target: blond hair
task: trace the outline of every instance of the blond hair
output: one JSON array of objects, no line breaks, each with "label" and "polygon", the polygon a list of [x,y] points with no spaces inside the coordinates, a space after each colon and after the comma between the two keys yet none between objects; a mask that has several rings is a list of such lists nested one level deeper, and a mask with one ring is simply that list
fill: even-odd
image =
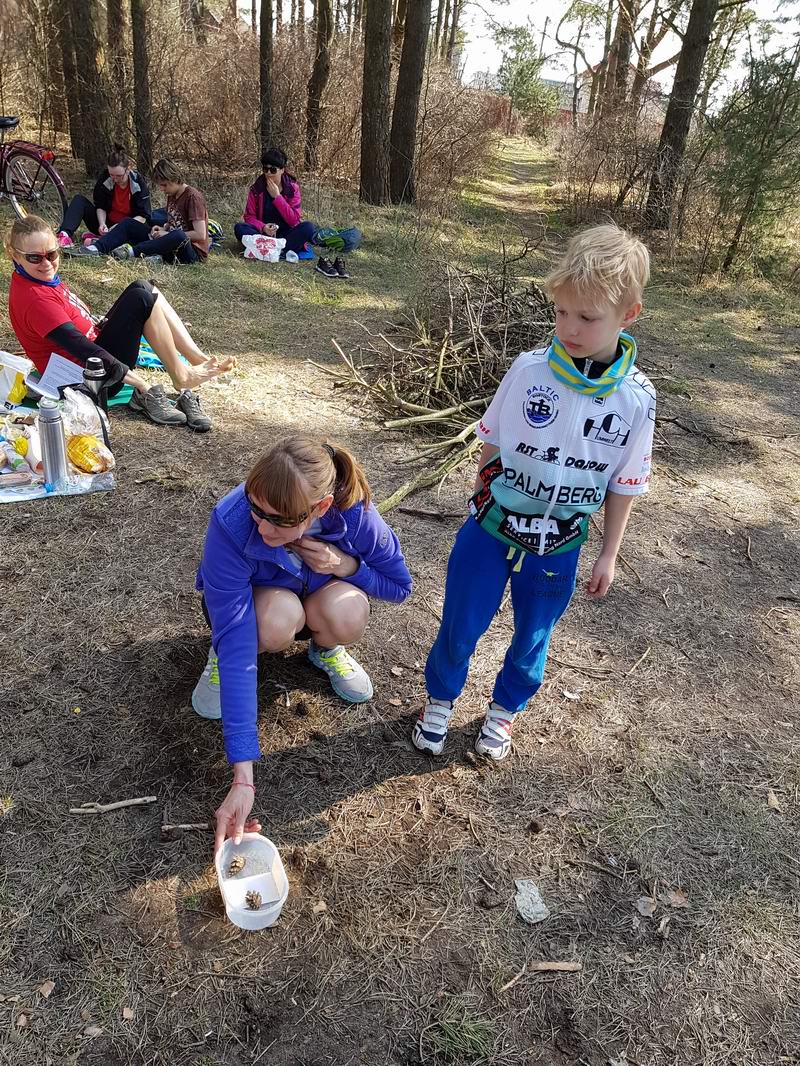
[{"label": "blond hair", "polygon": [[327,495],[333,494],[335,506],[340,510],[346,510],[361,501],[367,507],[371,498],[371,492],[364,471],[350,452],[340,446],[335,446],[301,434],[297,434],[282,439],[258,460],[249,474],[245,484],[247,494],[275,509],[281,515],[292,518],[308,512]]},{"label": "blond hair", "polygon": [[545,291],[551,295],[564,285],[571,285],[579,296],[598,299],[619,307],[627,301],[639,302],[650,275],[650,259],[648,250],[642,241],[614,224],[605,224],[589,228],[572,237],[562,258],[544,280]]},{"label": "blond hair", "polygon": [[4,243],[5,250],[8,256],[13,259],[13,251],[18,248],[20,239],[24,239],[39,233],[51,234],[55,243],[56,239],[55,233],[49,223],[41,217],[31,214],[22,219],[17,219],[7,231]]}]

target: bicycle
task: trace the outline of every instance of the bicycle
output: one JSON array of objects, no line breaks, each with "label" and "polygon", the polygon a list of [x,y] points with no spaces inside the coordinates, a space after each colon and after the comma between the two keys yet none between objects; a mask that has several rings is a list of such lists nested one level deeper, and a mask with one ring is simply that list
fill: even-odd
[{"label": "bicycle", "polygon": [[19,125],[19,118],[10,116],[0,116],[0,200],[8,199],[18,217],[24,219],[29,212],[43,217],[56,232],[60,230],[67,204],[66,190],[63,181],[53,164],[56,157],[56,150],[23,140],[4,141],[6,133]]}]

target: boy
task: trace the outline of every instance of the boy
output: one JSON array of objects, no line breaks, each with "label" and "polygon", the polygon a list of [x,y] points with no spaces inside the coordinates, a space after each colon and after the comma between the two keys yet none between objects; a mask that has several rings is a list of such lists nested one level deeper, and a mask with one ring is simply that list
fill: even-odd
[{"label": "boy", "polygon": [[209,250],[208,215],[206,201],[198,190],[186,184],[183,173],[177,165],[169,160],[159,160],[153,170],[153,179],[166,197],[166,219],[163,225],[154,225],[150,232],[150,239],[134,245],[123,244],[112,252],[113,257],[120,259],[161,256],[165,262],[187,264],[202,263],[207,259]]},{"label": "boy", "polygon": [[454,703],[465,683],[470,657],[497,610],[509,579],[516,628],[474,747],[478,753],[500,761],[510,752],[512,723],[541,685],[551,632],[572,598],[581,544],[587,539],[590,514],[605,505],[603,545],[586,586],[591,598],[603,598],[614,579],[616,558],[635,497],[648,491],[656,393],[647,378],[635,368],[636,343],[625,331],[640,314],[642,293],[649,276],[649,254],[643,243],[612,224],[586,230],[571,239],[563,258],[544,282],[556,308],[556,334],[550,347],[521,354],[506,373],[476,432],[483,442],[470,516],[459,531],[448,564],[442,624],[426,663],[427,704],[411,735],[417,749],[437,755],[442,752]]}]

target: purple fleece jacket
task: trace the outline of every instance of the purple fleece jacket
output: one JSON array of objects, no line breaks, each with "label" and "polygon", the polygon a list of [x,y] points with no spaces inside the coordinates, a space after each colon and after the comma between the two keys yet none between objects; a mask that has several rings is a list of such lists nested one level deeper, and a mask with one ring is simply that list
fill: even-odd
[{"label": "purple fleece jacket", "polygon": [[[261,756],[257,732],[257,670],[258,636],[252,589],[256,586],[281,587],[296,592],[302,599],[331,580],[331,576],[314,572],[293,553],[267,546],[259,535],[241,484],[216,504],[211,516],[195,587],[203,592],[212,625],[212,643],[219,659],[223,737],[229,763],[257,759]],[[331,543],[359,561],[359,569],[346,579],[370,597],[401,603],[411,594],[412,582],[396,535],[373,506],[360,503],[342,512],[332,506],[321,519],[321,529],[313,536]]]}]

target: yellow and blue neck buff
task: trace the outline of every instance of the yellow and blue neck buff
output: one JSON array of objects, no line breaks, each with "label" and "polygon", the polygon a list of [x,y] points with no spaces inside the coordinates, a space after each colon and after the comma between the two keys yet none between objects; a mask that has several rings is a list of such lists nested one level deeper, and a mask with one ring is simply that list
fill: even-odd
[{"label": "yellow and blue neck buff", "polygon": [[590,379],[580,372],[558,338],[554,337],[548,352],[548,364],[556,379],[562,384],[574,391],[592,397],[605,397],[613,393],[624,380],[635,362],[637,350],[634,338],[623,331],[618,339],[622,354],[596,379]]}]

